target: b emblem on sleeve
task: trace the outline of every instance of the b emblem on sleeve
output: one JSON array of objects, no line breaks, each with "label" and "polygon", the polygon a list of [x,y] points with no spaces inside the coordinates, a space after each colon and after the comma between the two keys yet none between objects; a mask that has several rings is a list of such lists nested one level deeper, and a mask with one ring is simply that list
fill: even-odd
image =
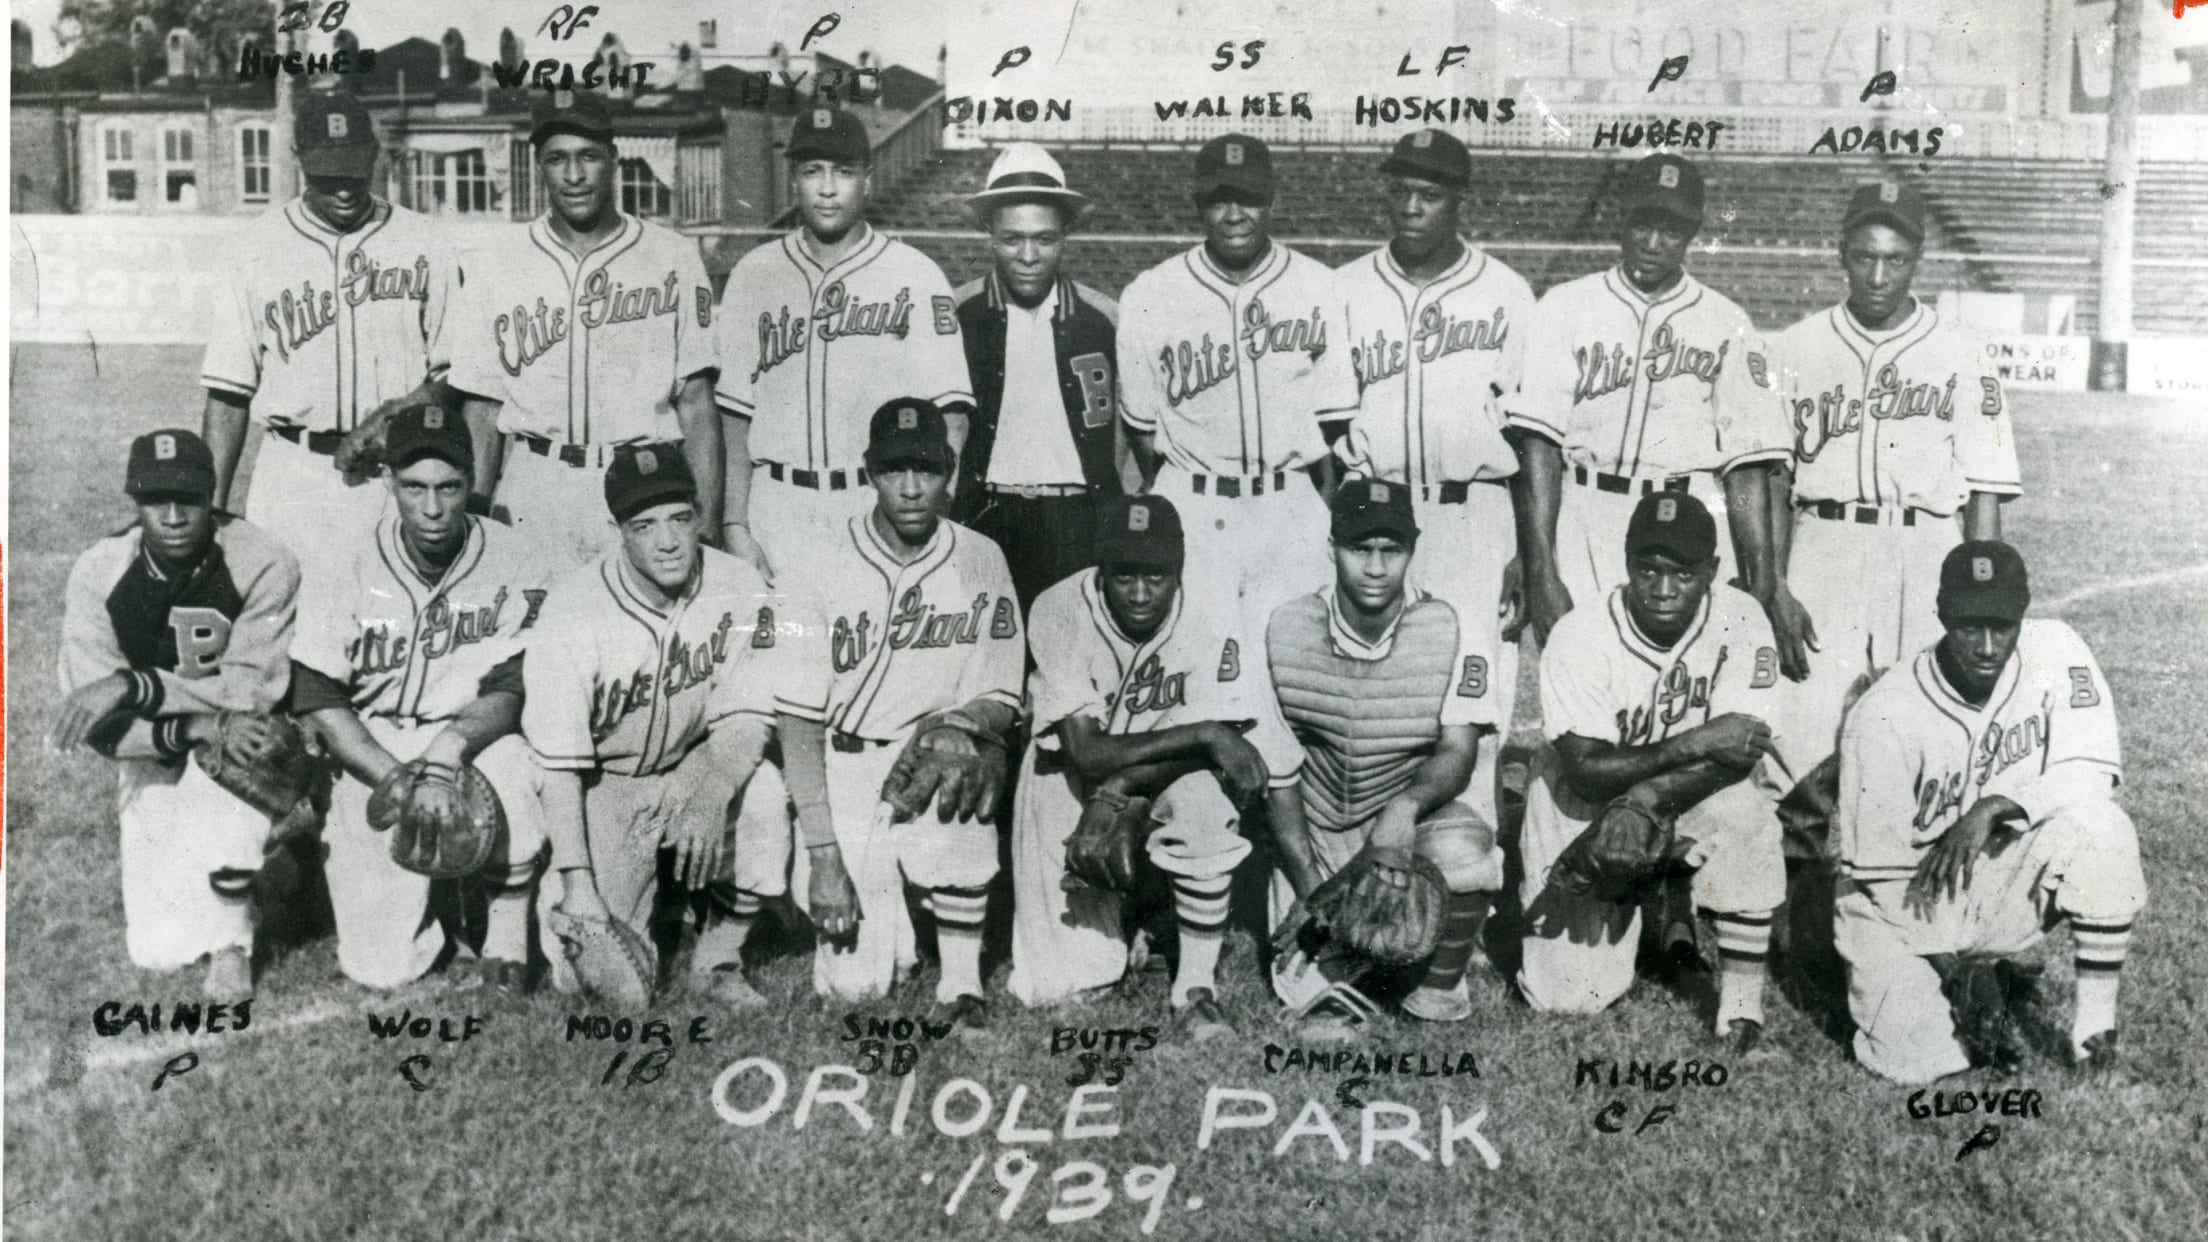
[{"label": "b emblem on sleeve", "polygon": [[328,138],[334,140],[347,138],[349,134],[349,120],[344,114],[332,112],[326,116],[326,130]]},{"label": "b emblem on sleeve", "polygon": [[812,127],[816,129],[829,129],[833,123],[830,111],[826,109],[815,109],[812,114]]},{"label": "b emblem on sleeve", "polygon": [[166,433],[155,436],[153,444],[155,459],[164,461],[174,459],[177,453],[177,444],[174,436]]},{"label": "b emblem on sleeve", "polygon": [[1990,557],[1977,556],[1972,558],[1972,576],[1974,581],[1982,583],[1993,581],[1994,571]]},{"label": "b emblem on sleeve", "polygon": [[912,406],[901,406],[897,414],[897,426],[899,430],[907,431],[916,430],[918,422],[918,411]]},{"label": "b emblem on sleeve", "polygon": [[439,407],[432,407],[424,411],[423,424],[426,430],[443,430],[445,426],[445,411]]},{"label": "b emblem on sleeve", "polygon": [[655,451],[646,449],[637,451],[636,460],[639,473],[645,475],[656,473],[658,462]]},{"label": "b emblem on sleeve", "polygon": [[1658,172],[1658,184],[1664,188],[1677,188],[1680,182],[1678,166],[1668,164],[1661,167]]},{"label": "b emblem on sleeve", "polygon": [[1151,528],[1151,511],[1147,505],[1135,505],[1129,509],[1127,517],[1128,530],[1132,533],[1145,533]]},{"label": "b emblem on sleeve", "polygon": [[1898,202],[1899,186],[1891,182],[1884,182],[1879,185],[1879,199],[1882,203],[1891,204]]},{"label": "b emblem on sleeve", "polygon": [[1224,149],[1224,161],[1227,166],[1241,166],[1244,162],[1244,151],[1242,145],[1238,143],[1228,143]]},{"label": "b emblem on sleeve", "polygon": [[696,315],[700,328],[707,328],[711,327],[712,295],[710,287],[697,287],[695,291]]},{"label": "b emblem on sleeve", "polygon": [[1760,353],[1750,352],[1747,356],[1748,366],[1752,380],[1758,387],[1770,387],[1765,359]]},{"label": "b emblem on sleeve", "polygon": [[1659,499],[1656,516],[1658,521],[1668,523],[1676,520],[1677,512],[1676,500],[1669,498]]}]

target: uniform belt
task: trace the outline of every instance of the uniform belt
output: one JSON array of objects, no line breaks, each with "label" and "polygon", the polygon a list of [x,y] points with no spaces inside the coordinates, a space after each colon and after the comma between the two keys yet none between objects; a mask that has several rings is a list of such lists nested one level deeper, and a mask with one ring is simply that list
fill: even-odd
[{"label": "uniform belt", "polygon": [[834,751],[851,754],[864,753],[870,749],[886,747],[892,744],[888,741],[866,738],[840,730],[835,730],[830,732],[830,743]]},{"label": "uniform belt", "polygon": [[569,467],[579,468],[604,466],[611,456],[614,446],[600,445],[582,445],[555,442],[546,437],[525,433],[508,433],[507,437],[509,441],[539,456],[547,457]]},{"label": "uniform belt", "polygon": [[1050,497],[1066,497],[1087,495],[1091,490],[1086,484],[1010,484],[988,483],[985,489],[994,494],[1011,496],[1027,499]]},{"label": "uniform belt", "polygon": [[1508,481],[1503,478],[1483,478],[1471,481],[1452,481],[1434,485],[1420,485],[1417,489],[1418,498],[1425,501],[1443,504],[1462,504],[1468,502],[1472,487],[1477,483],[1507,487]]},{"label": "uniform belt", "polygon": [[1918,509],[1897,506],[1885,507],[1866,505],[1853,505],[1838,501],[1818,500],[1805,503],[1801,508],[1819,518],[1831,521],[1848,521],[1868,525],[1900,525],[1914,527],[1917,523]]},{"label": "uniform belt", "polygon": [[1660,480],[1589,471],[1586,467],[1575,465],[1572,469],[1572,478],[1577,484],[1594,486],[1597,490],[1620,495],[1631,495],[1637,492],[1644,496],[1659,490],[1673,492],[1685,492],[1689,490],[1689,477],[1682,475],[1669,476]]},{"label": "uniform belt", "polygon": [[1252,496],[1264,495],[1269,477],[1272,490],[1276,491],[1285,490],[1287,475],[1286,471],[1273,471],[1268,475],[1262,474],[1248,478],[1191,473],[1192,492],[1198,495],[1210,494],[1228,498],[1238,498],[1246,492]]},{"label": "uniform belt", "polygon": [[788,482],[807,489],[819,490],[825,485],[828,490],[845,490],[853,485],[864,486],[869,482],[869,475],[863,468],[848,472],[840,469],[825,472],[791,467],[780,462],[764,461],[770,477],[777,482]]},{"label": "uniform belt", "polygon": [[344,440],[346,434],[335,431],[310,431],[299,427],[270,424],[266,427],[269,433],[306,448],[310,452],[325,456],[333,456]]}]

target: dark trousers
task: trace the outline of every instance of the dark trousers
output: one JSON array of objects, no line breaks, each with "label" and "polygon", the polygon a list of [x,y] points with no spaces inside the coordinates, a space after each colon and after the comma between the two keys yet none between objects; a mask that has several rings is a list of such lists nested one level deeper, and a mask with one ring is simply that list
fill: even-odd
[{"label": "dark trousers", "polygon": [[1035,599],[1046,588],[1090,565],[1097,497],[1093,491],[1083,495],[1026,497],[983,489],[978,493],[976,510],[968,525],[997,542],[1004,553],[1024,617]]}]

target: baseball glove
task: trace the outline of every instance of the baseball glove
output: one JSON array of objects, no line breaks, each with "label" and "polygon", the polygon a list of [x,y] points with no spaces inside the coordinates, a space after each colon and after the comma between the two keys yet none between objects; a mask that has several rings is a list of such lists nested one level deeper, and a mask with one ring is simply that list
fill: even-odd
[{"label": "baseball glove", "polygon": [[379,406],[364,418],[341,440],[332,457],[333,463],[349,484],[360,484],[376,478],[384,463],[387,430],[391,417],[410,406],[394,400]]},{"label": "baseball glove", "polygon": [[617,917],[588,918],[571,915],[555,906],[547,918],[583,990],[590,996],[627,1010],[640,1010],[650,1005],[656,978],[656,955],[644,937]]},{"label": "baseball glove", "polygon": [[1558,857],[1550,873],[1551,883],[1564,893],[1615,902],[1638,901],[1662,878],[1680,867],[1693,843],[1676,838],[1673,820],[1630,798],[1612,799]]},{"label": "baseball glove", "polygon": [[[939,822],[993,817],[1005,781],[1008,762],[1003,740],[951,712],[924,722],[907,744],[884,783],[880,797],[893,807],[893,822],[908,822],[934,802]],[[959,748],[955,740],[959,735],[971,740],[971,747]]]},{"label": "baseball glove", "polygon": [[1832,830],[1838,807],[1838,756],[1834,754],[1828,756],[1779,801],[1777,813],[1782,829],[1783,852],[1787,858],[1830,861],[1836,857],[1836,838]]},{"label": "baseball glove", "polygon": [[288,715],[225,711],[216,716],[216,735],[196,748],[198,764],[215,783],[272,820],[279,837],[310,829],[320,820],[314,795],[321,772],[319,759],[299,723]]},{"label": "baseball glove", "polygon": [[455,768],[417,758],[391,769],[372,793],[367,806],[368,827],[376,831],[393,830],[389,848],[393,861],[403,868],[438,880],[477,873],[486,865],[506,828],[503,806],[487,778],[470,764]]},{"label": "baseball glove", "polygon": [[1088,797],[1076,829],[1066,844],[1066,871],[1060,887],[1069,892],[1090,888],[1127,893],[1134,887],[1136,866],[1151,827],[1150,798],[1125,794],[1111,789],[1099,789]]},{"label": "baseball glove", "polygon": [[1395,870],[1410,872],[1408,885],[1397,885],[1376,864],[1380,857],[1369,845],[1295,904],[1272,939],[1276,952],[1287,953],[1310,933],[1377,966],[1400,966],[1430,957],[1438,945],[1447,891],[1440,869],[1428,859],[1396,853],[1388,859]]}]

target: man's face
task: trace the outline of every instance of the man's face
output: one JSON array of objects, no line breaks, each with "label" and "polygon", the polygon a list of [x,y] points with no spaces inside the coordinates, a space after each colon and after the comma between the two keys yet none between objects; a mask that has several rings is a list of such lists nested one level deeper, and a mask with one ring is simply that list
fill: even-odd
[{"label": "man's face", "polygon": [[389,476],[404,535],[418,552],[441,560],[456,553],[466,538],[465,508],[470,486],[469,476],[451,463],[434,456],[422,456]]},{"label": "man's face", "polygon": [[699,512],[693,501],[676,499],[637,513],[619,526],[624,555],[633,570],[672,597],[687,588],[698,566],[700,541]]},{"label": "man's face", "polygon": [[1922,246],[1886,224],[1866,223],[1850,231],[1843,240],[1841,260],[1849,285],[1848,307],[1858,321],[1869,327],[1887,327],[1912,305],[1910,294]]},{"label": "man's face", "polygon": [[1416,260],[1431,255],[1457,235],[1461,200],[1459,193],[1433,181],[1407,176],[1394,176],[1389,179],[1390,219],[1398,255]]},{"label": "man's face", "polygon": [[550,208],[572,229],[585,232],[595,228],[612,205],[614,179],[617,168],[614,145],[569,133],[555,133],[546,138],[536,153],[542,182]]},{"label": "man's face", "polygon": [[1016,302],[1032,306],[1042,299],[1056,279],[1066,232],[1059,208],[1047,204],[1023,203],[998,208],[993,214],[989,236],[998,276]]},{"label": "man's face", "polygon": [[919,545],[931,537],[939,520],[940,509],[948,484],[948,475],[940,466],[913,462],[892,462],[882,471],[871,474],[871,481],[877,493],[877,507],[886,521],[907,545]]},{"label": "man's face", "polygon": [[1222,193],[1207,200],[1201,208],[1205,229],[1207,247],[1221,264],[1230,269],[1240,269],[1253,263],[1267,248],[1270,204],[1262,205]]},{"label": "man's face", "polygon": [[1180,586],[1179,572],[1147,565],[1109,564],[1102,567],[1099,576],[1108,608],[1123,633],[1139,640],[1153,634],[1169,613]]},{"label": "man's face", "polygon": [[1361,610],[1368,613],[1384,612],[1401,597],[1414,545],[1390,535],[1375,535],[1349,544],[1333,544],[1337,589]]},{"label": "man's face", "polygon": [[1665,644],[1681,635],[1699,609],[1715,577],[1718,565],[1717,557],[1698,565],[1684,562],[1663,551],[1650,549],[1629,556],[1626,595],[1629,612],[1644,636]]},{"label": "man's face", "polygon": [[805,228],[818,239],[829,242],[838,241],[863,220],[871,187],[870,170],[862,165],[821,158],[801,161],[792,169],[792,188]]},{"label": "man's face", "polygon": [[1645,208],[1634,212],[1629,218],[1620,233],[1621,269],[1630,283],[1644,292],[1655,292],[1667,287],[1682,270],[1688,246],[1698,230],[1696,226],[1663,212]]},{"label": "man's face", "polygon": [[214,528],[214,516],[211,497],[203,493],[171,492],[147,492],[134,498],[142,526],[142,541],[157,561],[165,567],[182,566],[196,561],[211,541]]},{"label": "man's face", "polygon": [[1981,700],[1990,693],[2013,654],[2022,623],[1989,618],[1965,618],[1942,615],[1945,631],[1942,643],[1948,657],[1949,670],[1957,682],[1956,689],[1974,700]]},{"label": "man's face", "polygon": [[369,177],[324,176],[310,175],[305,178],[304,196],[308,210],[339,232],[350,232],[361,226],[370,215],[373,205]]}]

